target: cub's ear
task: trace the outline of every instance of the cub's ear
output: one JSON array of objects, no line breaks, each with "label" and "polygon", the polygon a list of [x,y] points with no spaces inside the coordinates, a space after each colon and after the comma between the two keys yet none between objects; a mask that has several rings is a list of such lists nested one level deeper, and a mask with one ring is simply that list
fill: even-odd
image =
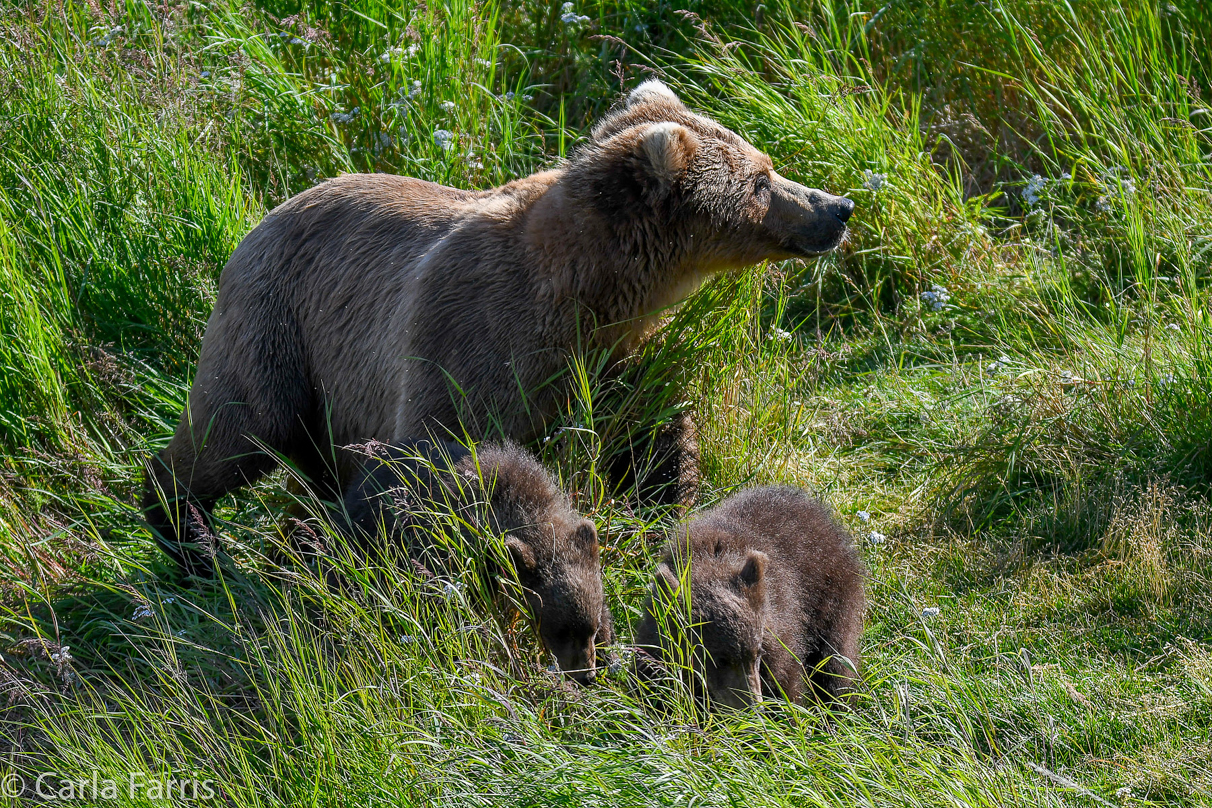
[{"label": "cub's ear", "polygon": [[636,107],[646,103],[660,102],[674,105],[679,107],[683,106],[674,92],[659,79],[650,79],[643,82],[631,91],[627,98],[626,105],[628,109]]},{"label": "cub's ear", "polygon": [[574,546],[590,552],[596,556],[599,551],[599,538],[595,527],[591,521],[584,519],[578,526],[574,532],[572,538]]},{"label": "cub's ear", "polygon": [[673,183],[682,175],[690,164],[698,147],[697,136],[687,128],[673,122],[663,122],[650,125],[642,133],[639,146],[641,153],[647,161],[654,176],[663,183]]},{"label": "cub's ear", "polygon": [[520,573],[531,572],[536,568],[537,562],[533,549],[526,543],[520,539],[511,536],[504,542],[512,560],[516,571]]},{"label": "cub's ear", "polygon": [[750,551],[744,562],[735,573],[733,580],[733,584],[735,588],[756,604],[765,600],[765,572],[769,560],[767,555],[759,551]]}]

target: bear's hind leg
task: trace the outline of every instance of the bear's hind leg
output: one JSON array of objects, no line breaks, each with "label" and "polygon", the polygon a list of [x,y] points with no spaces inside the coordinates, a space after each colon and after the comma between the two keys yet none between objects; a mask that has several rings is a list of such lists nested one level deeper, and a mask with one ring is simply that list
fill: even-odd
[{"label": "bear's hind leg", "polygon": [[[204,371],[202,362],[188,405],[167,448],[150,462],[142,507],[157,543],[188,575],[212,575],[215,537],[209,512],[219,498],[235,489],[254,482],[277,464],[277,454],[290,455],[304,428],[299,414],[305,411],[306,397],[301,383],[275,396],[259,396],[256,405],[244,402],[254,399],[232,385],[225,386]],[[211,378],[210,390],[200,390],[197,379]]]}]

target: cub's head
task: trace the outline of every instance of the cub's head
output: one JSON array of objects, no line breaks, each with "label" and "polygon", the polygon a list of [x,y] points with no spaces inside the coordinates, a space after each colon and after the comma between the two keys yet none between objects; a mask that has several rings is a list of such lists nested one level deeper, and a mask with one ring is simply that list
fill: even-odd
[{"label": "cub's head", "polygon": [[752,550],[740,552],[728,550],[718,553],[695,553],[687,564],[676,554],[668,554],[658,566],[648,609],[648,617],[655,620],[660,644],[659,652],[664,660],[692,670],[692,689],[719,704],[739,709],[762,699],[760,669],[763,636],[767,610],[765,575],[768,558],[764,553]]},{"label": "cub's head", "polygon": [[483,494],[494,532],[504,536],[505,547],[525,597],[527,608],[545,648],[554,655],[561,670],[582,685],[594,681],[596,645],[613,641],[613,629],[604,602],[597,531],[591,522],[577,514],[553,479],[535,458],[512,443],[499,446],[487,444],[481,446],[477,456],[460,462],[463,474],[482,480]]},{"label": "cub's head", "polygon": [[[525,531],[507,537],[506,544],[540,637],[545,647],[555,658],[561,670],[580,684],[589,684],[596,679],[596,644],[609,642],[611,629],[604,618],[605,614],[597,532],[588,520],[581,519],[575,523],[537,525],[538,530],[549,534],[536,542],[530,539],[535,531]],[[536,547],[549,544],[551,553],[536,553]]]},{"label": "cub's head", "polygon": [[625,222],[658,229],[663,240],[692,255],[698,265],[708,271],[728,270],[765,260],[815,256],[832,250],[842,242],[854,206],[851,200],[804,186],[777,174],[770,158],[730,130],[687,109],[664,83],[649,79],[630,93],[624,106],[615,109],[593,129],[591,142],[572,159],[569,167],[601,214],[621,227]]}]

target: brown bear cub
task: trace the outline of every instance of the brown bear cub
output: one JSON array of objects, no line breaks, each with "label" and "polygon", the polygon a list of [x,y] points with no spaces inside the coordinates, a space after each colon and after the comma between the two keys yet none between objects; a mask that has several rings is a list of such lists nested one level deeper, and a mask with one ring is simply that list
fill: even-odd
[{"label": "brown bear cub", "polygon": [[824,504],[791,487],[760,487],[744,491],[692,519],[668,544],[636,637],[641,650],[637,673],[649,679],[654,666],[644,652],[667,664],[687,659],[694,672],[691,689],[717,703],[740,708],[769,695],[800,703],[807,697],[836,702],[848,693],[859,664],[859,645],[865,606],[864,569],[851,539]]},{"label": "brown bear cub", "polygon": [[[425,569],[443,569],[452,552],[483,552],[489,575],[501,575],[503,558],[494,562],[480,535],[502,536],[543,645],[571,678],[585,685],[595,678],[595,646],[614,642],[612,618],[603,596],[598,537],[593,523],[577,514],[550,475],[535,458],[514,444],[480,444],[474,453],[459,444],[418,440],[393,446],[370,444],[371,456],[344,496],[343,507],[351,536],[365,545],[385,541],[404,550]],[[458,534],[453,546],[443,529]]]}]

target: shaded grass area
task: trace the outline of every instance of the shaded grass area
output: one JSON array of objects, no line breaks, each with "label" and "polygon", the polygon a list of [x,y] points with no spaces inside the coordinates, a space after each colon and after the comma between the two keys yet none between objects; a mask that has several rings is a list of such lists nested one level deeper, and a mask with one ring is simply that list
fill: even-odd
[{"label": "shaded grass area", "polygon": [[[1212,801],[1212,661],[1207,284],[1212,263],[1212,131],[1208,13],[1201,3],[809,3],[751,8],[723,2],[680,8],[643,4],[381,4],[8,7],[0,21],[0,551],[3,567],[2,764],[32,781],[37,775],[215,779],[228,803],[871,805],[1205,804]],[[713,716],[677,695],[666,713],[638,701],[621,671],[589,691],[553,679],[521,623],[497,620],[453,590],[347,561],[345,591],[324,589],[303,560],[272,562],[292,498],[280,474],[223,505],[224,539],[234,561],[218,584],[172,587],[133,506],[142,460],[165,439],[180,409],[222,263],[271,205],[337,171],[393,171],[471,188],[498,183],[558,160],[626,85],[655,72],[688,100],[770,152],[782,174],[856,199],[852,238],[842,251],[813,263],[763,267],[714,282],[676,311],[627,378],[606,377],[593,356],[574,367],[579,392],[541,452],[603,534],[607,592],[624,635],[639,611],[661,535],[677,515],[634,506],[599,470],[626,437],[688,407],[702,428],[705,505],[741,485],[779,480],[809,487],[840,509],[871,570],[861,707],[850,715],[773,705],[761,713]]]}]

